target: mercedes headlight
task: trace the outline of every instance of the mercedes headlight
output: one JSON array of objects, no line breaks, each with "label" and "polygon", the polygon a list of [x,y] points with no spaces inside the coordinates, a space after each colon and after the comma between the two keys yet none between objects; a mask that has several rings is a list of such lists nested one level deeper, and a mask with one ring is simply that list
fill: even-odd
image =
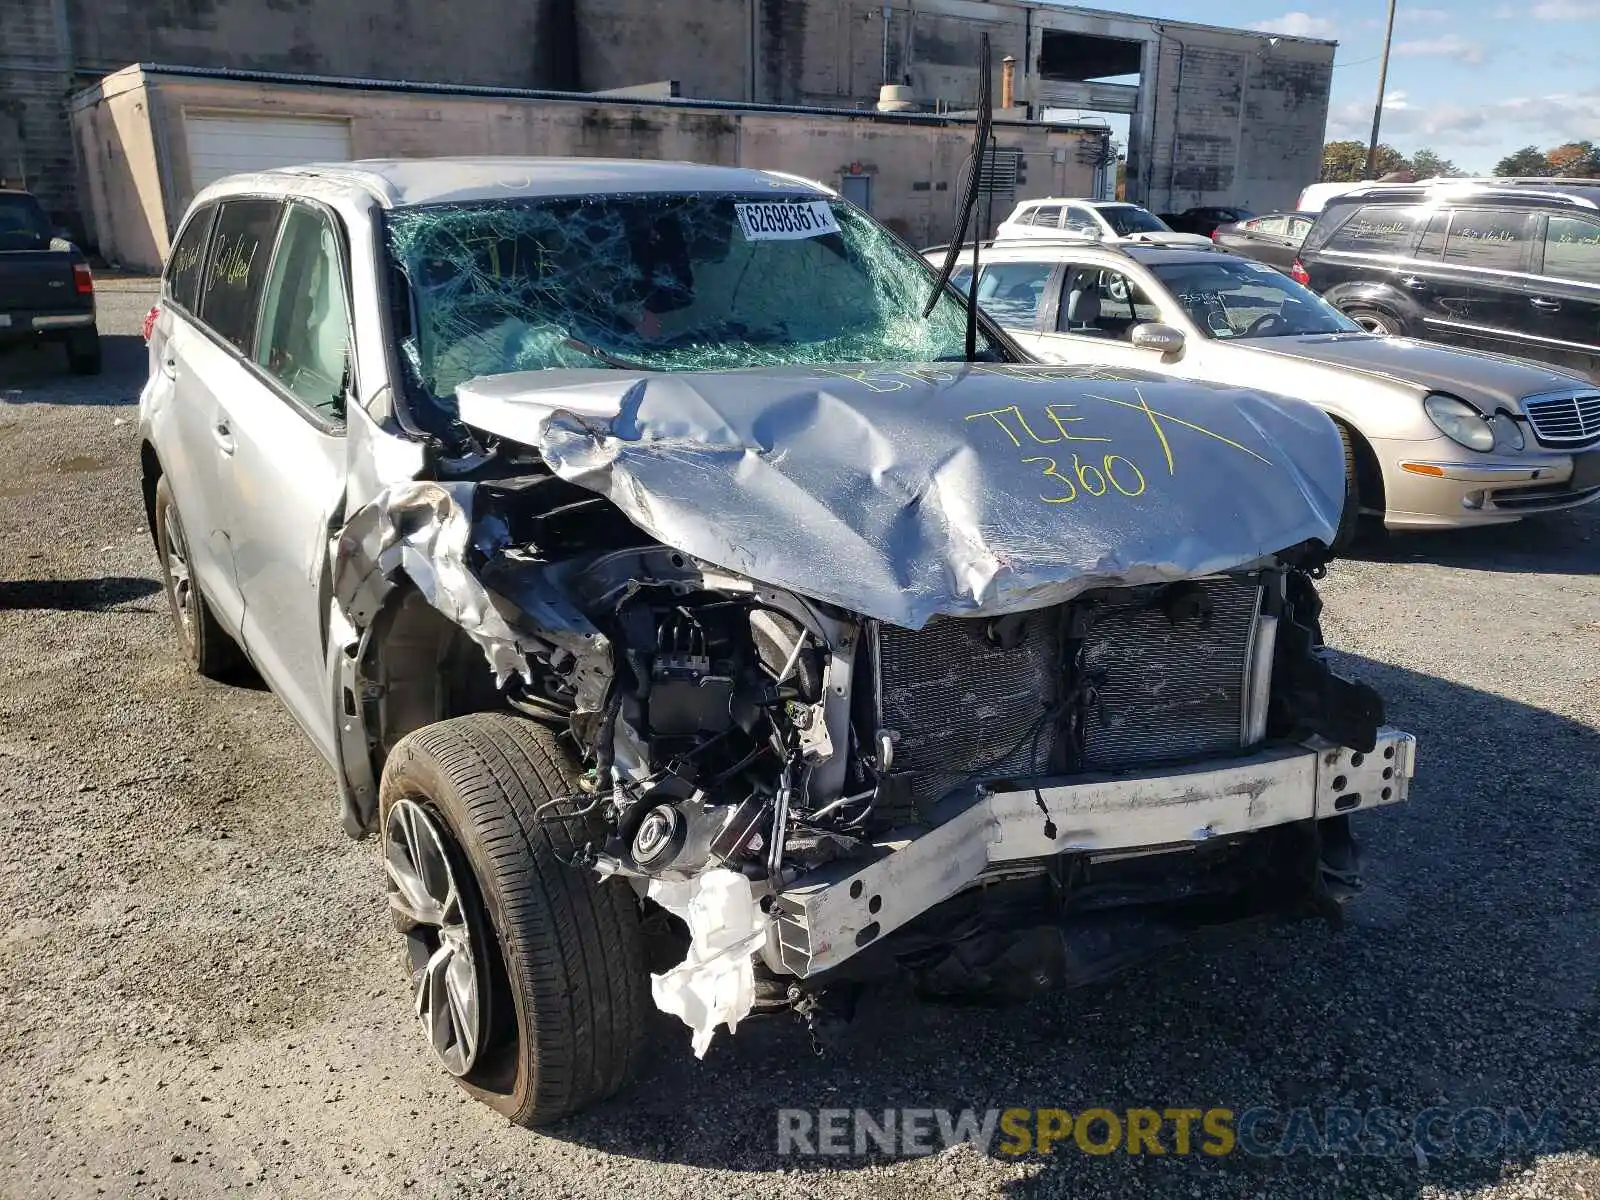
[{"label": "mercedes headlight", "polygon": [[1430,419],[1443,434],[1464,447],[1481,452],[1488,452],[1495,447],[1495,435],[1489,421],[1473,406],[1457,398],[1440,394],[1431,394],[1424,400],[1424,407]]}]

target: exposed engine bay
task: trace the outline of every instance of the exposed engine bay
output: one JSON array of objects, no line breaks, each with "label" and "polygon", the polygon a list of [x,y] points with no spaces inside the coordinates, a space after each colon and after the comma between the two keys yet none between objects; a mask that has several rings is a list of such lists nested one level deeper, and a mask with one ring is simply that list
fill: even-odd
[{"label": "exposed engine bay", "polygon": [[[558,734],[577,786],[538,810],[575,833],[566,866],[631,886],[645,914],[670,914],[689,941],[681,963],[651,977],[655,1003],[692,1026],[696,1051],[756,1008],[792,1008],[814,1021],[868,980],[901,974],[930,996],[981,994],[1089,980],[1198,927],[1337,909],[1360,882],[1350,812],[1404,800],[1415,754],[1411,736],[1384,727],[1380,697],[1334,673],[1322,648],[1316,587],[1344,494],[1338,436],[1320,413],[1221,388],[1195,394],[1180,416],[1150,407],[1137,382],[1020,367],[848,375],[799,369],[619,378],[617,371],[495,377],[461,387],[461,408],[482,444],[429,479],[393,484],[350,517],[333,545],[333,623],[347,829],[368,832],[386,752],[411,731],[464,712],[508,708]],[[1056,494],[1060,449],[1071,441],[1123,447],[1098,478],[1080,467],[1078,503]],[[1067,396],[1039,407],[1050,426],[1030,426],[1016,397]]]},{"label": "exposed engine bay", "polygon": [[[1125,853],[1071,852],[1072,806],[1053,808],[1044,785],[1132,772],[1147,776],[1244,759],[1263,747],[1315,740],[1371,754],[1378,745],[1383,708],[1375,692],[1334,675],[1322,654],[1314,579],[1323,563],[1317,542],[1209,578],[1083,592],[1068,602],[994,617],[939,617],[912,631],[757,583],[660,544],[637,530],[608,500],[557,478],[531,454],[501,455],[496,477],[463,484],[414,484],[412,501],[386,507],[399,530],[424,494],[435,526],[470,529],[459,565],[436,543],[429,552],[482,586],[480,627],[497,614],[519,650],[499,694],[507,706],[560,732],[584,770],[575,814],[596,832],[575,867],[622,878],[691,928],[690,960],[655,981],[657,1003],[693,1025],[700,1054],[719,1022],[732,1026],[753,1007],[793,1007],[815,1019],[829,982],[910,969],[932,995],[1008,988],[1017,978],[1092,977],[1095,967],[1063,960],[1060,938],[1045,936],[1046,971],[1026,944],[1040,929],[1005,911],[1023,896],[1036,916],[1067,897],[1169,902],[1238,892],[1244,838],[1220,838],[1196,867],[1192,844],[1177,875],[1169,862],[1131,883]],[[947,825],[969,798],[1006,785],[1032,789],[1015,819],[1033,824],[1044,841],[1027,860],[987,864],[928,913],[912,912],[898,938],[879,920],[846,951],[821,945],[789,890],[883,860],[908,842]],[[1312,847],[1312,871],[1354,851],[1342,828],[1335,847]],[[367,750],[386,742],[381,701],[368,700]],[[951,938],[947,908],[972,909],[974,888],[984,901]],[[1275,834],[1268,869],[1287,862]],[[454,498],[468,498],[475,511],[449,514]],[[375,574],[355,602],[373,604]]]}]

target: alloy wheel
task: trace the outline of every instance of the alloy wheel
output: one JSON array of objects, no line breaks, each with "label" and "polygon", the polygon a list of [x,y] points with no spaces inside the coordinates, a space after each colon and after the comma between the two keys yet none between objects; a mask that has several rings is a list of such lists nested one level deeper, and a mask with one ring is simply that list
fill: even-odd
[{"label": "alloy wheel", "polygon": [[195,635],[196,613],[196,595],[187,558],[187,548],[181,527],[176,519],[173,508],[169,504],[162,514],[165,540],[167,578],[172,605],[186,643],[192,644]]},{"label": "alloy wheel", "polygon": [[1396,332],[1389,322],[1381,315],[1365,312],[1354,314],[1350,318],[1360,327],[1367,332],[1382,336],[1394,336]]},{"label": "alloy wheel", "polygon": [[431,1046],[446,1070],[457,1077],[469,1074],[476,1062],[483,1042],[485,986],[468,907],[472,902],[460,885],[464,868],[459,850],[437,818],[414,799],[401,799],[390,809],[384,828],[384,855],[390,890],[390,906],[405,937],[415,984],[414,1011]]}]

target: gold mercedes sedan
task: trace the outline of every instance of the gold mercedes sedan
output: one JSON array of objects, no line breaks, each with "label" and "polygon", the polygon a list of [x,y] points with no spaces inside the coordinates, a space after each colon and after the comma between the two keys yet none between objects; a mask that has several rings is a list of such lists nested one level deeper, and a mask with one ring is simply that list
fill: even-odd
[{"label": "gold mercedes sedan", "polygon": [[[1363,513],[1398,531],[1493,525],[1600,499],[1600,386],[1558,368],[1499,355],[1368,333],[1300,284],[1267,266],[1217,250],[1110,246],[1095,241],[1001,241],[979,247],[979,302],[1017,341],[1043,360],[1246,386],[1311,402],[1333,416],[1346,443],[1347,495],[1338,545],[1348,544]],[[952,280],[964,289],[972,277],[968,253]],[[943,261],[941,249],[924,252],[931,261]]]}]

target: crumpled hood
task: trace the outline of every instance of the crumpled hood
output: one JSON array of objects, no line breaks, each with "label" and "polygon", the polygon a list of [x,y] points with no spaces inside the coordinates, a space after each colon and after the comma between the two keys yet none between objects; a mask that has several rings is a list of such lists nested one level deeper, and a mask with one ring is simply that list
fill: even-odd
[{"label": "crumpled hood", "polygon": [[1242,390],[1061,367],[914,364],[840,369],[794,368],[707,373],[539,372],[476,379],[458,389],[459,415],[468,425],[537,448],[557,475],[610,498],[636,525],[665,544],[750,578],[905,627],[919,628],[937,614],[998,614],[1062,602],[1091,587],[1171,581],[1230,569],[1312,538],[1332,542],[1344,493],[1342,448],[1332,420],[1310,405]]},{"label": "crumpled hood", "polygon": [[1360,335],[1315,335],[1296,338],[1259,338],[1238,343],[1277,356],[1310,361],[1414,386],[1421,392],[1444,392],[1468,401],[1490,414],[1496,409],[1519,414],[1523,397],[1586,387],[1583,378],[1531,361],[1408,339]]}]

